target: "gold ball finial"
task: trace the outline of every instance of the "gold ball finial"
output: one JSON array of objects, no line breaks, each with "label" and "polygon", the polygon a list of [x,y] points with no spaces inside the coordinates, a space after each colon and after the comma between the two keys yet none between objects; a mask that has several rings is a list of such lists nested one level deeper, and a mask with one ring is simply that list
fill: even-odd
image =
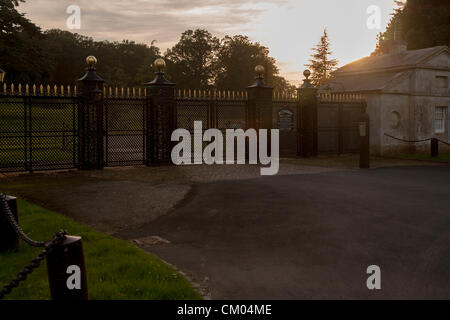
[{"label": "gold ball finial", "polygon": [[159,71],[157,72],[161,72],[166,66],[166,63],[163,58],[159,58],[154,61],[154,67]]},{"label": "gold ball finial", "polygon": [[304,77],[308,80],[308,78],[309,78],[311,74],[310,70],[306,69],[303,73]]},{"label": "gold ball finial", "polygon": [[97,58],[95,56],[91,55],[86,58],[86,62],[89,67],[95,67],[97,63]]},{"label": "gold ball finial", "polygon": [[258,65],[255,67],[255,71],[258,76],[261,77],[264,75],[265,71],[265,70],[264,66],[260,65]]}]

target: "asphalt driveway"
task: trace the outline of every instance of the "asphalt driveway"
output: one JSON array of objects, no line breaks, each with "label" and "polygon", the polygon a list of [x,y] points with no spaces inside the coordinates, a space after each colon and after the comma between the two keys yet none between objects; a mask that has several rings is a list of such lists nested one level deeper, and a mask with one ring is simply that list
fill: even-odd
[{"label": "asphalt driveway", "polygon": [[[436,167],[404,167],[357,171],[328,172],[315,174],[269,177],[247,180],[195,184],[189,194],[174,211],[136,229],[117,234],[121,238],[133,239],[157,236],[169,241],[157,241],[145,249],[182,270],[209,290],[209,295],[214,299],[337,299],[358,298],[362,299],[423,298],[450,299],[450,166]],[[382,291],[369,291],[366,286],[366,270],[369,265],[381,266]]]}]

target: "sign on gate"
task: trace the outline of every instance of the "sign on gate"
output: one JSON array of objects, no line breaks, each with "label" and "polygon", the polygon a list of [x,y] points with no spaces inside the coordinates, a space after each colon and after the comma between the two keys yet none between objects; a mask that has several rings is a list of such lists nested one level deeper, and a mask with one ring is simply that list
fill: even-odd
[{"label": "sign on gate", "polygon": [[278,112],[278,126],[279,130],[284,131],[290,131],[294,130],[294,112],[288,109],[283,109]]}]

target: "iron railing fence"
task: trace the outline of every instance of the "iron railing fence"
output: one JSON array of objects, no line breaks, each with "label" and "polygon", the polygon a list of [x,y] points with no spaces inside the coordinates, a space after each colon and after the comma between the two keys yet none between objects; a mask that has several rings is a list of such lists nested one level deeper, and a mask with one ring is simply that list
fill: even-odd
[{"label": "iron railing fence", "polygon": [[24,96],[0,95],[0,171],[6,172],[63,169],[76,168],[78,164],[78,98],[74,97]]},{"label": "iron railing fence", "polygon": [[[0,89],[0,172],[70,169],[79,167],[79,138],[78,111],[81,100],[77,96],[77,87],[3,85]],[[103,89],[103,157],[105,166],[121,166],[136,165],[148,163],[148,113],[150,100],[146,97],[146,90],[137,88],[108,88]],[[194,134],[194,121],[202,121],[203,129],[216,128],[224,132],[228,129],[247,129],[251,122],[249,118],[249,100],[246,92],[223,91],[175,90],[177,128],[185,128]],[[365,104],[362,96],[357,94],[327,94],[323,93],[318,96],[318,153],[350,153],[359,151],[358,117],[364,112]],[[298,137],[302,134],[301,125],[302,111],[296,96],[273,93],[272,110],[261,109],[259,118],[272,114],[273,128],[280,128],[280,146],[282,155],[295,155],[298,150]]]}]

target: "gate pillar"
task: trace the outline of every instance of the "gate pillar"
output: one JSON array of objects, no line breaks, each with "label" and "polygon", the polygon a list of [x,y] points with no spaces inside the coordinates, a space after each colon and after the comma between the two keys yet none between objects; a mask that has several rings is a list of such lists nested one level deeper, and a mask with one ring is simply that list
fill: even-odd
[{"label": "gate pillar", "polygon": [[175,84],[168,81],[165,77],[162,71],[166,65],[164,59],[156,59],[154,65],[158,70],[153,81],[146,84],[147,92],[146,96],[147,102],[146,141],[146,165],[150,166],[169,165],[172,163],[171,158],[171,151],[174,144],[171,140],[172,133],[176,128],[177,123],[176,116],[175,89]]},{"label": "gate pillar", "polygon": [[257,76],[253,85],[247,87],[249,106],[248,104],[247,125],[248,128],[259,129],[272,129],[273,127],[273,88],[266,85],[263,77],[265,70],[263,66],[259,65],[254,68]]},{"label": "gate pillar", "polygon": [[97,60],[94,56],[90,56],[85,59],[88,66],[86,74],[82,78],[78,80],[81,84],[81,88],[79,97],[80,101],[78,108],[78,120],[79,142],[78,141],[79,167],[82,170],[100,170],[104,168],[104,143],[103,138],[104,134],[103,125],[103,92],[104,80],[96,74],[96,68]]},{"label": "gate pillar", "polygon": [[318,101],[317,96],[318,89],[312,85],[309,77],[311,74],[309,70],[305,70],[304,73],[305,79],[303,85],[298,90],[299,107],[298,114],[300,118],[298,123],[300,124],[298,149],[298,155],[304,157],[314,157],[318,155],[318,116],[317,105]]}]

